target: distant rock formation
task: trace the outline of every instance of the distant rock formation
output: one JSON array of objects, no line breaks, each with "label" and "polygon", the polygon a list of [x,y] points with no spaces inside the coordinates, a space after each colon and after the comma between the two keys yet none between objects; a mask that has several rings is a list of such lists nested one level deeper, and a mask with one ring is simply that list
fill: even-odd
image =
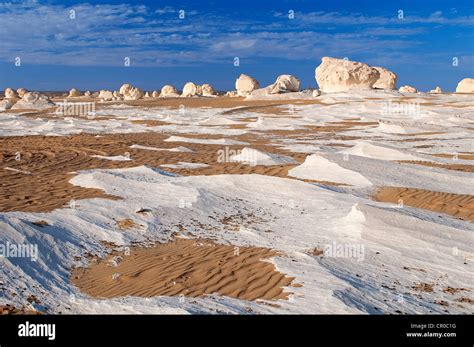
[{"label": "distant rock formation", "polygon": [[24,88],[18,88],[16,92],[17,92],[18,96],[21,98],[29,91]]},{"label": "distant rock formation", "polygon": [[0,101],[0,111],[4,111],[9,109],[15,104],[9,99],[4,99]]},{"label": "distant rock formation", "polygon": [[443,92],[441,88],[438,86],[434,89],[432,91],[431,89],[429,93],[437,94],[441,94]]},{"label": "distant rock formation", "polygon": [[239,97],[239,95],[237,91],[227,91],[225,95],[225,96],[230,97]]},{"label": "distant rock formation", "polygon": [[69,93],[68,97],[77,97],[81,96],[81,92],[78,90],[74,88],[70,90]]},{"label": "distant rock formation", "polygon": [[315,97],[317,97],[321,95],[321,91],[317,89],[314,89],[312,92],[312,96]]},{"label": "distant rock formation", "polygon": [[403,86],[399,88],[399,92],[404,93],[417,93],[417,89],[411,86],[407,85],[406,85],[404,86]]},{"label": "distant rock formation", "polygon": [[179,95],[175,87],[174,87],[170,85],[164,85],[161,90],[160,97],[178,97]]},{"label": "distant rock formation", "polygon": [[4,92],[6,100],[7,99],[9,99],[13,101],[18,99],[18,96],[16,92],[11,88],[6,88]]},{"label": "distant rock formation", "polygon": [[192,82],[188,82],[184,85],[181,97],[190,97],[202,95],[202,90],[201,86],[197,85]]},{"label": "distant rock formation", "polygon": [[119,94],[123,95],[128,94],[133,87],[131,84],[126,83],[121,86],[119,90]]},{"label": "distant rock formation", "polygon": [[85,97],[91,97],[91,92],[90,91],[86,91],[84,94]]},{"label": "distant rock formation", "polygon": [[111,94],[113,94],[113,99],[111,100],[118,101],[123,99],[123,95],[118,91],[115,91]]},{"label": "distant rock formation", "polygon": [[114,96],[112,92],[107,90],[100,90],[98,95],[97,98],[101,99],[103,101],[109,101],[113,100]]},{"label": "distant rock formation", "polygon": [[131,100],[137,100],[143,97],[144,95],[143,91],[140,89],[136,87],[134,87],[130,84],[126,83],[121,86],[117,94],[120,94],[118,95],[114,95],[116,99]]},{"label": "distant rock formation", "polygon": [[50,107],[56,105],[45,95],[41,94],[38,92],[26,92],[21,99],[12,106],[12,109],[42,109]]},{"label": "distant rock formation", "polygon": [[213,87],[209,84],[203,84],[201,87],[203,97],[204,96],[211,97],[216,95],[216,92]]},{"label": "distant rock formation", "polygon": [[144,98],[150,98],[149,92],[147,91],[144,96]]},{"label": "distant rock formation", "polygon": [[300,81],[295,77],[291,75],[281,75],[277,77],[276,81],[272,84],[266,87],[255,90],[249,95],[253,97],[263,98],[266,96],[286,93],[297,92],[300,90]]},{"label": "distant rock formation", "polygon": [[474,93],[474,78],[465,78],[459,82],[456,89],[456,93]]},{"label": "distant rock formation", "polygon": [[375,69],[379,72],[380,76],[376,82],[374,83],[373,88],[379,89],[390,90],[395,90],[396,88],[397,79],[397,75],[391,71],[382,67],[372,67]]},{"label": "distant rock formation", "polygon": [[160,92],[156,91],[153,91],[151,96],[154,98],[159,97],[160,96]]},{"label": "distant rock formation", "polygon": [[321,91],[328,93],[335,92],[341,92],[353,90],[367,90],[372,89],[374,85],[380,78],[380,73],[374,68],[364,63],[351,61],[344,59],[340,59],[328,57],[322,57],[322,63],[315,69],[315,77]]},{"label": "distant rock formation", "polygon": [[271,85],[267,87],[268,89],[268,94],[277,94],[291,92],[296,92],[300,91],[300,80],[295,77],[291,75],[282,75],[278,76],[276,81]]},{"label": "distant rock formation", "polygon": [[243,74],[242,73],[236,81],[235,85],[237,92],[238,96],[246,96],[248,95],[255,90],[259,89],[260,87],[259,82],[254,78],[250,76]]},{"label": "distant rock formation", "polygon": [[128,92],[129,93],[124,94],[123,97],[124,100],[136,100],[141,99],[144,95],[143,91],[140,89],[136,87],[132,87]]}]

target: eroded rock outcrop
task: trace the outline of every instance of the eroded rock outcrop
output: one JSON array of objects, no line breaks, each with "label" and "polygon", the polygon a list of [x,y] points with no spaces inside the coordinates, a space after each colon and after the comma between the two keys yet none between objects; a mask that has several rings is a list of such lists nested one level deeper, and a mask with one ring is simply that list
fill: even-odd
[{"label": "eroded rock outcrop", "polygon": [[434,89],[432,91],[431,89],[429,93],[435,94],[439,94],[443,93],[442,89],[438,86]]},{"label": "eroded rock outcrop", "polygon": [[13,100],[17,100],[19,98],[16,92],[11,88],[6,88],[4,92],[6,100],[7,99],[9,99],[13,101]]},{"label": "eroded rock outcrop", "polygon": [[74,88],[70,90],[69,93],[68,97],[77,97],[81,96],[81,92],[78,90]]},{"label": "eroded rock outcrop", "polygon": [[9,99],[4,99],[0,101],[0,111],[4,111],[9,109],[15,104]]},{"label": "eroded rock outcrop", "polygon": [[161,90],[160,97],[179,97],[179,95],[176,88],[174,86],[168,85],[164,85]]},{"label": "eroded rock outcrop", "polygon": [[268,89],[268,94],[276,94],[292,92],[296,92],[300,91],[300,80],[294,76],[290,75],[282,75],[278,76],[276,81],[271,85],[267,87]]},{"label": "eroded rock outcrop", "polygon": [[456,89],[456,93],[474,93],[474,78],[465,78],[459,82]]},{"label": "eroded rock outcrop", "polygon": [[202,90],[201,86],[194,84],[196,83],[190,82],[188,82],[184,85],[181,97],[189,97],[198,96],[202,95]]},{"label": "eroded rock outcrop", "polygon": [[404,93],[417,93],[417,89],[413,87],[408,85],[405,85],[399,88],[399,92]]},{"label": "eroded rock outcrop", "polygon": [[202,94],[202,95],[208,97],[215,96],[216,94],[216,92],[213,87],[209,84],[204,84],[201,86]]},{"label": "eroded rock outcrop", "polygon": [[112,92],[108,90],[100,90],[98,95],[97,98],[101,99],[103,101],[109,101],[113,100],[114,96],[113,92]]},{"label": "eroded rock outcrop", "polygon": [[12,107],[12,109],[42,109],[54,106],[55,105],[47,96],[42,94],[38,92],[28,92],[23,95],[23,97],[15,103]]},{"label": "eroded rock outcrop", "polygon": [[27,89],[23,88],[18,88],[17,91],[16,91],[20,99],[21,98],[29,91]]},{"label": "eroded rock outcrop", "polygon": [[315,69],[315,77],[321,91],[328,93],[335,92],[341,92],[353,90],[367,90],[372,89],[374,85],[380,78],[380,73],[374,68],[364,63],[328,57],[322,57],[322,63]]},{"label": "eroded rock outcrop", "polygon": [[380,76],[375,83],[374,82],[373,88],[379,89],[390,90],[395,90],[396,88],[397,79],[397,75],[391,71],[382,67],[372,67],[375,69],[379,72]]},{"label": "eroded rock outcrop", "polygon": [[250,76],[243,74],[241,74],[237,80],[236,79],[235,85],[237,93],[240,96],[246,96],[248,95],[255,90],[259,89],[260,87],[259,82],[254,78]]}]

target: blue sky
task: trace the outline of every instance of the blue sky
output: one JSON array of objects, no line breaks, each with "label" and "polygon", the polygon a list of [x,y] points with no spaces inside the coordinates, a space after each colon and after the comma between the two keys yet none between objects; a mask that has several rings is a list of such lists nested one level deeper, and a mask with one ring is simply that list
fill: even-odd
[{"label": "blue sky", "polygon": [[[210,1],[152,1],[128,2],[111,0],[82,2],[70,1],[9,1],[0,3],[0,87],[24,87],[34,90],[65,90],[75,87],[83,90],[118,89],[122,83],[129,82],[147,90],[159,90],[163,84],[173,84],[180,89],[185,82],[210,83],[220,90],[231,90],[239,73],[246,73],[255,77],[264,85],[271,83],[280,74],[293,74],[301,79],[303,87],[316,87],[314,71],[323,56],[343,57],[390,69],[399,75],[399,85],[410,84],[421,90],[429,90],[439,85],[446,90],[454,90],[458,81],[465,77],[474,77],[474,0],[360,1],[315,0],[303,1],[268,0]],[[15,57],[21,57],[21,66],[15,66]],[[234,66],[235,57],[239,58],[239,66]],[[123,64],[128,56],[131,66]],[[184,10],[184,18],[179,18],[180,10]],[[459,66],[452,66],[456,57]],[[71,10],[75,11],[75,18],[71,18]],[[295,18],[288,18],[291,10]]]}]

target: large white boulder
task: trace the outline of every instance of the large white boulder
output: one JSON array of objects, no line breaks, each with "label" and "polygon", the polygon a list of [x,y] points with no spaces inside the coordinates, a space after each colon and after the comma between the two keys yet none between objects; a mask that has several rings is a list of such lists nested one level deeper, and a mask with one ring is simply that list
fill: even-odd
[{"label": "large white boulder", "polygon": [[295,77],[291,75],[282,75],[278,76],[276,81],[271,85],[267,87],[268,89],[268,94],[277,94],[291,92],[296,92],[300,91],[300,80]]},{"label": "large white boulder", "polygon": [[4,92],[5,96],[6,99],[10,99],[14,100],[18,99],[18,96],[15,91],[11,88],[6,88]]},{"label": "large white boulder", "polygon": [[68,97],[77,97],[81,96],[81,92],[78,90],[74,88],[70,90],[69,93]]},{"label": "large white boulder", "polygon": [[351,61],[344,59],[340,59],[328,57],[323,57],[322,62],[315,70],[316,79],[321,91],[328,93],[333,92],[342,92],[352,90],[365,90],[372,89],[374,85],[380,77],[380,73],[374,68],[364,63]]},{"label": "large white boulder", "polygon": [[123,95],[123,99],[126,100],[137,100],[143,97],[144,95],[143,91],[141,89],[134,87],[133,87],[124,94]]},{"label": "large white boulder", "polygon": [[0,102],[0,111],[4,111],[10,109],[13,105],[14,104],[12,100],[10,99],[5,99],[1,101]]},{"label": "large white boulder", "polygon": [[250,76],[243,74],[242,73],[236,81],[235,84],[238,96],[246,96],[248,95],[255,90],[259,89],[260,87],[259,82],[254,78]]},{"label": "large white boulder", "polygon": [[97,97],[103,101],[108,101],[113,100],[114,96],[114,95],[111,91],[107,90],[101,90],[100,89],[99,94]]},{"label": "large white boulder", "polygon": [[21,99],[12,106],[12,109],[42,109],[50,107],[56,105],[45,95],[41,94],[37,92],[26,92]]},{"label": "large white boulder", "polygon": [[154,98],[159,97],[160,93],[161,92],[155,91],[152,92],[152,97]]},{"label": "large white boulder", "polygon": [[176,88],[174,86],[168,85],[164,85],[161,90],[160,97],[178,97],[179,95]]},{"label": "large white boulder", "polygon": [[120,87],[119,92],[120,94],[124,96],[130,92],[133,87],[131,84],[125,83],[127,84],[124,84]]},{"label": "large white boulder", "polygon": [[437,94],[441,94],[443,92],[441,88],[438,86],[434,89],[429,91],[431,92],[428,93]]},{"label": "large white boulder", "polygon": [[459,82],[456,89],[456,93],[474,93],[474,78],[465,78]]},{"label": "large white boulder", "polygon": [[417,93],[417,89],[413,87],[408,85],[405,85],[399,88],[399,92],[404,93]]},{"label": "large white boulder", "polygon": [[215,96],[216,94],[216,92],[213,87],[209,84],[203,84],[201,87],[203,97],[204,96],[208,96],[206,97]]},{"label": "large white boulder", "polygon": [[397,75],[391,71],[382,67],[372,67],[375,69],[379,72],[380,76],[375,83],[374,82],[373,88],[388,90],[392,90],[396,89]]},{"label": "large white boulder", "polygon": [[84,94],[85,97],[91,97],[91,92],[90,91],[86,91]]},{"label": "large white boulder", "polygon": [[136,87],[133,87],[131,84],[127,83],[122,85],[117,93],[113,93],[116,100],[121,100],[119,99],[128,100],[137,100],[143,97],[144,96],[144,92],[140,89]]},{"label": "large white boulder", "polygon": [[17,92],[18,96],[21,98],[29,91],[24,88],[18,88],[16,92]]},{"label": "large white boulder", "polygon": [[201,86],[197,85],[192,82],[188,82],[184,85],[181,97],[190,97],[202,95],[202,90]]}]

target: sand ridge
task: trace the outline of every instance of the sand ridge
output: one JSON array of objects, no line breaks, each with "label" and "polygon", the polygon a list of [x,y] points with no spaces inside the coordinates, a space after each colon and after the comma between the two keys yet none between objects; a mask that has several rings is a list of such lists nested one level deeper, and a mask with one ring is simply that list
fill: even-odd
[{"label": "sand ridge", "polygon": [[469,221],[474,222],[474,196],[432,191],[420,189],[396,187],[382,187],[373,198],[378,201],[385,202],[398,203],[400,198],[404,205],[425,209],[436,212],[448,214],[457,218]]},{"label": "sand ridge", "polygon": [[272,263],[264,260],[279,255],[276,251],[264,248],[252,247],[238,247],[231,245],[220,245],[208,240],[177,239],[170,242],[149,247],[132,247],[129,253],[120,255],[116,254],[107,259],[92,264],[87,268],[76,268],[72,271],[71,280],[81,291],[95,298],[108,298],[128,296],[150,297],[164,295],[173,296],[180,295],[195,297],[211,294],[217,294],[245,300],[255,300],[259,299],[270,300],[286,299],[290,293],[284,291],[284,287],[289,286],[294,278],[288,277],[277,271]]}]

